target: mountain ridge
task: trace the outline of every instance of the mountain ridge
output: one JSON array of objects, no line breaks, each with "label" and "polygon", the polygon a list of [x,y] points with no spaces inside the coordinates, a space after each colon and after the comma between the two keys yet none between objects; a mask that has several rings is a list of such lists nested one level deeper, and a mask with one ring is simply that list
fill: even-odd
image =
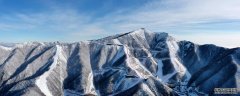
[{"label": "mountain ridge", "polygon": [[14,47],[7,47],[12,49],[10,50],[0,46],[0,70],[0,95],[6,96],[15,95],[19,95],[30,96],[34,95],[39,96],[63,96],[74,95],[72,96],[87,95],[139,95],[143,94],[152,96],[167,95],[197,95],[206,94],[213,95],[214,88],[222,87],[238,88],[240,87],[237,80],[240,80],[239,74],[240,54],[239,48],[232,49],[220,47],[213,45],[200,45],[187,41],[178,41],[166,33],[153,33],[144,29],[140,29],[128,33],[111,36],[100,39],[81,42],[71,43],[70,44],[57,42],[47,43],[28,43],[17,45]]}]

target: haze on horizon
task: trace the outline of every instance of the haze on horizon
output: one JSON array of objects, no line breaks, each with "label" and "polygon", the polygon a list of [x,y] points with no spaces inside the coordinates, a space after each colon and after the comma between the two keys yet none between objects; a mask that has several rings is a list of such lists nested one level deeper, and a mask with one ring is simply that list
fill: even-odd
[{"label": "haze on horizon", "polygon": [[127,32],[141,28],[145,28],[153,32],[166,32],[180,40],[187,40],[201,44],[215,44],[219,46],[230,47],[240,47],[240,31],[240,0],[103,0],[105,1],[99,0],[0,0],[0,42],[24,42],[33,41],[50,42],[54,41],[69,42],[73,42],[100,38],[111,35]]}]

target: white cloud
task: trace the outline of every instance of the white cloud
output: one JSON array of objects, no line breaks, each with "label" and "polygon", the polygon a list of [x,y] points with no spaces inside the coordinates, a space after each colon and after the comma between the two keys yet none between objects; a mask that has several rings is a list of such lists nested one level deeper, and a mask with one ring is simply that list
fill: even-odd
[{"label": "white cloud", "polygon": [[238,0],[230,0],[232,1],[226,0],[168,0],[170,1],[167,0],[163,1],[156,1],[145,6],[129,14],[127,14],[116,16],[107,16],[106,19],[113,17],[115,17],[115,20],[124,21],[126,22],[123,22],[119,23],[122,28],[128,28],[146,26],[148,27],[159,28],[159,29],[168,27],[177,26],[184,24],[188,25],[189,24],[195,24],[207,22],[211,22],[225,19],[228,20],[236,19],[240,19],[240,5],[239,7],[240,1]]},{"label": "white cloud", "polygon": [[[27,32],[32,33],[42,33],[42,35],[55,34],[56,34],[56,37],[52,37],[56,39],[59,38],[63,39],[62,41],[68,40],[69,41],[75,41],[86,40],[87,38],[91,38],[91,36],[105,34],[104,31],[105,32],[103,28],[101,28],[102,25],[98,23],[89,23],[90,19],[90,17],[83,15],[79,13],[74,10],[65,10],[60,9],[52,11],[39,13],[32,14],[28,14],[16,13],[13,15],[8,15],[0,16],[0,27],[0,33],[9,32],[14,32],[20,34],[26,34]],[[65,36],[60,36],[60,34],[62,34]],[[55,39],[50,39],[50,40],[54,40]]]},{"label": "white cloud", "polygon": [[[211,43],[228,47],[236,47],[240,45],[236,42],[240,40],[236,38],[240,37],[239,31],[240,31],[238,27],[236,27],[240,25],[239,19],[240,20],[240,0],[163,0],[159,1],[155,1],[137,9],[133,9],[136,11],[126,14],[121,14],[115,15],[117,14],[107,16],[102,20],[107,22],[109,18],[114,18],[113,20],[118,23],[111,24],[112,21],[108,22],[110,26],[120,31],[125,32],[126,30],[139,28],[144,27],[154,31],[174,31],[168,33],[176,34],[180,34],[181,39],[185,38],[185,40],[191,40],[197,43],[203,44],[206,43]],[[239,32],[230,32],[233,30]],[[220,32],[214,32],[218,30]],[[192,34],[186,34],[190,32]],[[205,33],[200,35],[199,33]],[[224,33],[220,35],[218,33]],[[223,35],[227,33],[229,35]],[[226,39],[220,39],[224,37]],[[218,26],[215,25],[218,24]]]},{"label": "white cloud", "polygon": [[198,44],[202,45],[203,44],[214,44],[218,46],[223,46],[229,48],[240,47],[240,43],[237,41],[240,41],[240,37],[239,39],[240,33],[238,32],[232,32],[232,34],[228,34],[225,32],[215,32],[211,33],[202,33],[188,34],[180,35],[170,34],[172,35],[179,40],[186,40],[191,41]]},{"label": "white cloud", "polygon": [[[201,39],[194,39],[194,36],[202,30],[208,30],[203,26],[207,23],[222,23],[226,21],[240,21],[240,0],[154,0],[154,1],[138,7],[137,9],[123,10],[116,10],[116,12],[107,14],[105,17],[100,17],[96,19],[92,19],[93,17],[86,14],[82,14],[74,9],[61,9],[61,7],[53,7],[54,11],[50,11],[46,12],[30,14],[21,14],[17,13],[13,16],[9,15],[4,16],[0,16],[0,21],[8,21],[6,22],[0,22],[0,31],[15,31],[24,30],[35,31],[54,32],[63,34],[67,34],[66,35],[64,40],[73,41],[77,41],[89,39],[99,38],[103,36],[111,35],[122,32],[126,32],[143,27],[153,31],[171,31],[170,33],[182,34],[176,32],[191,31],[193,38],[191,38],[191,35],[185,35],[186,33],[180,35],[187,40],[189,39],[198,42],[205,43],[209,43],[206,41],[212,41],[213,38],[207,38],[203,40]],[[240,36],[240,34],[236,34],[236,31],[230,34],[235,34],[235,37],[228,36],[228,38],[237,38],[236,36]],[[230,46],[239,46],[240,45],[233,44]],[[224,29],[224,24],[223,27],[218,29],[219,30]],[[204,32],[206,33],[201,35],[207,35],[207,31]],[[228,41],[231,42],[236,39],[230,40]],[[222,39],[221,36],[215,35]],[[240,25],[240,23],[237,22],[236,24]],[[207,27],[211,27],[211,24]],[[209,30],[210,33],[213,30]],[[225,46],[229,46],[229,44]]]}]

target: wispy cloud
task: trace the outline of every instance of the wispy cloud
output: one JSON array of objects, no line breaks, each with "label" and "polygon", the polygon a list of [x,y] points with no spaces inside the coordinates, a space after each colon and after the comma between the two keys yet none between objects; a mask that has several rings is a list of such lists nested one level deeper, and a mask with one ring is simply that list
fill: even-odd
[{"label": "wispy cloud", "polygon": [[[83,16],[85,15],[80,14],[74,10],[59,10],[61,9],[53,11],[33,14],[28,14],[16,13],[13,15],[8,15],[0,16],[0,27],[0,31],[2,34],[7,33],[27,34],[30,33],[43,33],[40,35],[46,35],[55,34],[55,36],[53,40],[59,37],[60,38],[64,40],[74,41],[87,39],[87,37],[90,38],[91,36],[105,34],[102,32],[107,32],[102,28],[100,27],[103,26],[97,23],[89,23],[90,19],[88,16]],[[47,37],[45,41],[48,41]],[[71,39],[74,38],[75,40]],[[24,38],[26,37],[21,37]]]},{"label": "wispy cloud", "polygon": [[[240,29],[238,26],[240,25],[240,1],[238,0],[172,0],[153,0],[150,2],[142,3],[135,7],[123,8],[116,8],[110,12],[105,12],[100,16],[94,14],[93,16],[94,11],[91,11],[91,13],[86,12],[82,12],[75,6],[62,7],[57,4],[53,2],[45,5],[50,6],[50,10],[32,13],[21,13],[17,12],[10,14],[0,15],[0,33],[7,32],[22,32],[41,33],[44,35],[56,36],[53,39],[46,38],[46,41],[52,41],[56,40],[67,41],[77,41],[97,38],[122,32],[126,32],[143,27],[147,28],[153,31],[166,31],[175,34],[179,35],[180,33],[184,38],[184,34],[192,34],[204,32],[204,33],[211,32],[216,33],[216,31],[221,31],[220,33],[228,32],[232,34],[236,34]],[[104,5],[102,9],[110,8],[115,6],[110,3]],[[104,10],[98,10],[97,7],[95,13],[100,13]],[[188,39],[188,36],[185,37]]]},{"label": "wispy cloud", "polygon": [[239,8],[240,1],[238,0],[230,0],[232,1],[226,0],[199,0],[201,1],[194,0],[188,1],[190,0],[164,0],[162,1],[156,1],[146,5],[138,9],[137,9],[131,13],[122,15],[120,14],[105,17],[105,20],[112,17],[117,17],[113,19],[117,21],[115,21],[115,22],[119,21],[120,29],[122,28],[129,29],[133,27],[150,27],[150,29],[156,29],[154,30],[173,28],[171,27],[176,27],[185,25],[185,26],[189,25],[207,23],[213,23],[215,22],[225,20],[223,21],[232,20],[238,20],[239,22],[240,16],[240,6]]}]

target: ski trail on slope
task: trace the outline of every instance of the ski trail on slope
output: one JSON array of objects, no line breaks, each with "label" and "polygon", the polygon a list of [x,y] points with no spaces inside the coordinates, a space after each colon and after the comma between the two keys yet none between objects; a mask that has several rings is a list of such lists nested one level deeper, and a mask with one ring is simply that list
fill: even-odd
[{"label": "ski trail on slope", "polygon": [[181,73],[179,74],[184,75],[185,74],[187,78],[188,81],[191,77],[191,75],[181,62],[179,61],[177,55],[176,57],[177,52],[179,49],[179,47],[176,41],[172,40],[169,40],[166,42],[169,48],[169,53],[170,51],[169,55],[170,54],[171,61],[173,64],[173,66],[175,70],[174,74],[175,73]]},{"label": "ski trail on slope", "polygon": [[[35,84],[38,86],[42,93],[43,93],[47,96],[53,96],[51,92],[48,87],[47,82],[47,77],[49,77],[49,75],[51,72],[56,66],[58,62],[58,59],[61,58],[65,58],[62,53],[62,47],[61,47],[58,45],[56,45],[56,52],[53,58],[53,63],[51,65],[49,70],[47,71],[37,79]],[[63,59],[64,61],[67,59]]]}]

